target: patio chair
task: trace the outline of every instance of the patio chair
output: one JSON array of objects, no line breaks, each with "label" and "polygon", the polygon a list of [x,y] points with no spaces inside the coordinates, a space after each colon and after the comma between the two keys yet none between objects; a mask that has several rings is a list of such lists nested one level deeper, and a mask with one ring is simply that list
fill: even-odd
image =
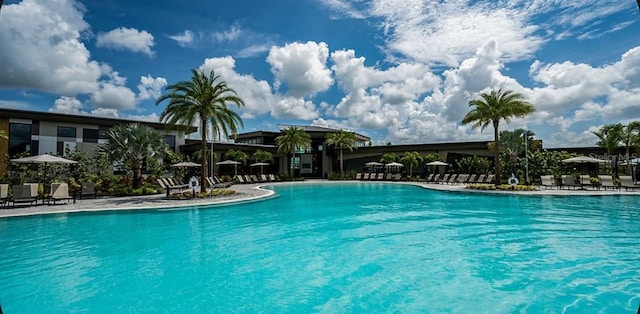
[{"label": "patio chair", "polygon": [[453,173],[451,174],[450,174],[448,178],[443,182],[447,184],[451,184],[455,183],[455,179],[456,179],[458,174]]},{"label": "patio chair", "polygon": [[562,175],[561,178],[562,183],[561,188],[563,187],[567,187],[567,189],[571,188],[576,189],[580,186],[576,183],[575,177],[572,175]]},{"label": "patio chair", "polygon": [[248,183],[257,183],[250,177],[252,176],[246,175],[244,175],[245,182]]},{"label": "patio chair", "polygon": [[215,184],[215,187],[227,188],[233,185],[233,183],[231,182],[223,182],[221,179],[214,175],[212,179]]},{"label": "patio chair", "polygon": [[95,183],[93,182],[83,182],[81,185],[81,190],[80,199],[82,199],[86,196],[93,196],[94,200],[96,197]]},{"label": "patio chair", "polygon": [[430,174],[422,181],[425,182],[431,182],[433,180],[434,174]]},{"label": "patio chair", "polygon": [[267,182],[270,181],[265,174],[261,174],[260,177],[260,178],[263,182]]},{"label": "patio chair", "polygon": [[377,180],[383,180],[384,178],[384,173],[381,172],[377,174],[376,179]]},{"label": "patio chair", "polygon": [[452,175],[448,173],[446,174],[444,174],[440,176],[438,182],[436,183],[446,183],[446,181],[448,181],[450,176]]},{"label": "patio chair", "polygon": [[393,177],[393,174],[391,173],[386,173],[385,178],[386,181],[391,181]]},{"label": "patio chair", "polygon": [[465,183],[469,176],[469,174],[459,174],[454,182],[456,184],[461,184]]},{"label": "patio chair", "polygon": [[364,173],[363,178],[363,180],[369,180],[370,176],[370,173]]},{"label": "patio chair", "polygon": [[356,173],[355,180],[362,180],[362,173]]},{"label": "patio chair", "polygon": [[493,184],[493,183],[495,176],[496,175],[490,174],[488,175],[487,175],[485,179],[485,183],[489,184]]},{"label": "patio chair", "polygon": [[244,177],[241,175],[236,175],[235,177],[235,181],[236,179],[239,183],[243,184],[245,184],[248,182],[246,182]]},{"label": "patio chair", "polygon": [[261,182],[261,180],[255,175],[250,175],[250,179],[255,183]]},{"label": "patio chair", "polygon": [[548,187],[554,188],[557,186],[553,175],[541,175],[540,178],[541,182],[541,186],[545,188],[545,189],[550,188]]},{"label": "patio chair", "polygon": [[281,181],[279,177],[278,179],[274,174],[268,174],[268,177],[270,181]]},{"label": "patio chair", "polygon": [[0,204],[2,208],[5,208],[7,204],[8,200],[8,189],[9,185],[7,184],[0,184]]},{"label": "patio chair", "polygon": [[486,178],[486,174],[480,174],[476,179],[476,183],[480,183],[481,184],[485,183]]},{"label": "patio chair", "polygon": [[634,190],[635,189],[640,188],[640,185],[635,184],[631,176],[619,176],[620,182],[620,188],[625,188],[626,192],[627,191],[630,189]]},{"label": "patio chair", "polygon": [[69,188],[67,183],[52,183],[51,186],[51,191],[50,200],[54,202],[52,203],[55,205],[57,201],[66,201],[68,204],[68,201],[74,198],[69,194]]},{"label": "patio chair", "polygon": [[616,189],[619,187],[614,183],[613,178],[611,175],[598,175],[598,178],[600,183],[600,187],[604,188],[606,190],[609,188]]},{"label": "patio chair", "polygon": [[13,195],[11,201],[14,207],[18,203],[29,203],[29,205],[37,205],[37,196],[33,196],[32,190],[32,186],[28,184],[22,184],[20,185],[13,185],[12,188]]},{"label": "patio chair", "polygon": [[585,189],[592,186],[591,180],[589,175],[580,175],[579,178],[579,183],[581,188],[584,189]]},{"label": "patio chair", "polygon": [[189,185],[187,184],[175,184],[175,182],[169,178],[161,178],[157,179],[157,181],[166,191],[167,196],[169,196],[170,195],[172,191],[178,191],[180,192],[189,191]]},{"label": "patio chair", "polygon": [[394,173],[393,180],[396,181],[400,181],[402,178],[402,174],[400,173],[396,173],[395,175]]}]

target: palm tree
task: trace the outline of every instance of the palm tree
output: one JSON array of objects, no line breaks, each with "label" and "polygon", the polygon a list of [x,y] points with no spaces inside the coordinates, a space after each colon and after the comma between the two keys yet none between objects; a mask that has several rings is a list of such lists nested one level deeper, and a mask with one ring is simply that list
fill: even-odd
[{"label": "palm tree", "polygon": [[483,100],[471,100],[468,105],[474,108],[469,111],[461,121],[462,124],[467,124],[475,122],[472,126],[473,130],[479,127],[483,131],[491,123],[494,129],[494,140],[495,146],[494,150],[495,178],[496,185],[501,183],[500,176],[501,169],[499,155],[500,150],[499,135],[499,124],[502,119],[508,124],[512,117],[524,117],[536,111],[533,105],[524,100],[524,95],[509,90],[505,91],[498,89],[490,92],[480,94]]},{"label": "palm tree", "polygon": [[634,146],[640,146],[640,121],[632,121],[628,125],[624,127],[623,139],[623,143],[625,147],[626,157],[627,173],[633,175],[630,159],[630,148]]},{"label": "palm tree", "polygon": [[414,166],[417,167],[424,159],[418,152],[414,151],[412,152],[406,152],[402,158],[400,160],[403,164],[408,165],[409,165],[410,171],[410,177],[412,177],[412,170]]},{"label": "palm tree", "polygon": [[273,156],[272,153],[258,149],[257,151],[252,154],[252,159],[257,162],[265,162],[273,160]]},{"label": "palm tree", "polygon": [[289,175],[293,176],[295,174],[293,172],[295,155],[296,151],[306,150],[310,146],[311,142],[311,138],[309,134],[304,130],[295,126],[291,126],[283,130],[281,135],[276,138],[275,142],[279,153],[292,155],[290,162],[289,171]]},{"label": "palm tree", "polygon": [[357,141],[355,133],[350,131],[341,130],[339,131],[330,133],[326,135],[326,145],[339,148],[340,174],[342,178],[344,176],[343,161],[343,149],[349,149],[351,152],[355,147]]},{"label": "palm tree", "polygon": [[[207,75],[201,70],[191,70],[192,76],[191,81],[183,81],[167,86],[168,93],[161,96],[156,100],[156,106],[165,100],[170,100],[160,117],[161,121],[167,123],[170,128],[183,130],[199,121],[201,138],[201,156],[206,156],[208,127],[211,127],[212,140],[219,138],[222,133],[226,138],[231,134],[237,134],[238,126],[244,126],[241,117],[235,112],[227,107],[228,102],[234,104],[238,107],[244,106],[243,100],[237,96],[236,92],[227,86],[226,82],[220,80],[219,76],[212,71]],[[205,182],[207,166],[207,159],[201,158],[201,182]],[[201,191],[206,192],[205,184],[201,184]]]},{"label": "palm tree", "polygon": [[137,123],[126,125],[117,125],[110,129],[107,134],[108,142],[98,146],[98,151],[107,154],[111,160],[123,163],[129,163],[133,172],[133,188],[139,188],[141,184],[143,162],[147,159],[154,158],[166,154],[169,148],[164,141],[164,135],[152,128]]},{"label": "palm tree", "polygon": [[[615,124],[611,124],[602,126],[599,130],[591,133],[597,136],[599,140],[596,144],[600,147],[604,148],[609,155],[613,156],[618,148],[620,147],[624,139],[624,126],[620,123]],[[617,166],[617,158],[614,158],[614,164],[612,168],[612,173],[616,172]]]},{"label": "palm tree", "polygon": [[397,154],[393,153],[386,153],[381,156],[380,161],[382,163],[384,163],[397,162],[400,158]]}]

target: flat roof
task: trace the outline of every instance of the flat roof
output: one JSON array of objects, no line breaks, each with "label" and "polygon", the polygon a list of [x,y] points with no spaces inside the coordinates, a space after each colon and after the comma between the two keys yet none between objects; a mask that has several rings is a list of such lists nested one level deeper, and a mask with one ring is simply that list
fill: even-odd
[{"label": "flat roof", "polygon": [[[93,116],[88,115],[42,112],[25,110],[11,109],[0,109],[0,118],[6,118],[25,119],[43,121],[50,121],[80,124],[84,124],[112,126],[124,123],[140,123],[151,127],[155,129],[166,130],[167,128],[167,124],[158,122],[152,122],[148,121],[123,118],[116,118]],[[197,127],[191,126],[184,132],[187,134],[193,133],[197,131]]]}]

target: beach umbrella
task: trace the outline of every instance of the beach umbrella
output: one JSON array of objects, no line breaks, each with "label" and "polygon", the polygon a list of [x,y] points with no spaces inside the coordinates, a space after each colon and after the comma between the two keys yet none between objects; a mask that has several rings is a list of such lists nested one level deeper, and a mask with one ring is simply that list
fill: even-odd
[{"label": "beach umbrella", "polygon": [[382,166],[383,164],[383,163],[372,161],[374,162],[369,162],[365,163],[365,166]]},{"label": "beach umbrella", "polygon": [[449,164],[441,161],[433,161],[425,164],[428,166],[449,166]]},{"label": "beach umbrella", "polygon": [[263,166],[266,166],[271,165],[269,163],[259,162],[255,163],[249,165],[252,167],[260,166],[260,174],[264,173],[263,172]]},{"label": "beach umbrella", "polygon": [[581,163],[579,164],[586,163],[604,163],[608,162],[607,160],[603,160],[590,157],[586,156],[576,156],[578,157],[574,157],[562,160],[563,163]]},{"label": "beach umbrella", "polygon": [[43,154],[39,155],[13,159],[9,161],[19,163],[27,163],[42,164],[44,165],[43,178],[43,188],[46,192],[47,183],[46,179],[47,175],[47,168],[48,164],[76,164],[77,161],[72,160],[47,154]]},{"label": "beach umbrella", "polygon": [[400,163],[396,162],[392,162],[384,165],[386,166],[384,167],[403,167],[404,165]]},{"label": "beach umbrella", "polygon": [[201,167],[201,164],[196,163],[192,162],[182,162],[178,163],[171,165],[173,167]]},{"label": "beach umbrella", "polygon": [[226,161],[217,162],[216,165],[234,165],[234,174],[237,175],[237,165],[242,164],[241,162],[230,160],[224,160]]}]

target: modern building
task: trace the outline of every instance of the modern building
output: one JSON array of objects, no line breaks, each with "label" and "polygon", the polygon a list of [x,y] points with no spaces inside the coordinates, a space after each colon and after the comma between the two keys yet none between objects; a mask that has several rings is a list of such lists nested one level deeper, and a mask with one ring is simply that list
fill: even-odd
[{"label": "modern building", "polygon": [[[119,124],[140,123],[151,127],[165,134],[165,141],[172,150],[179,153],[179,147],[185,144],[185,135],[176,131],[167,131],[166,124],[133,120],[79,115],[39,112],[13,109],[0,109],[0,129],[8,135],[8,139],[0,139],[0,156],[15,156],[21,153],[28,152],[32,155],[51,153],[55,155],[64,155],[65,147],[76,148],[92,155],[96,150],[96,145],[106,142],[106,132],[112,127]],[[0,166],[0,177],[4,176],[6,168],[3,157]],[[194,127],[185,132],[192,133],[198,129]]]}]

